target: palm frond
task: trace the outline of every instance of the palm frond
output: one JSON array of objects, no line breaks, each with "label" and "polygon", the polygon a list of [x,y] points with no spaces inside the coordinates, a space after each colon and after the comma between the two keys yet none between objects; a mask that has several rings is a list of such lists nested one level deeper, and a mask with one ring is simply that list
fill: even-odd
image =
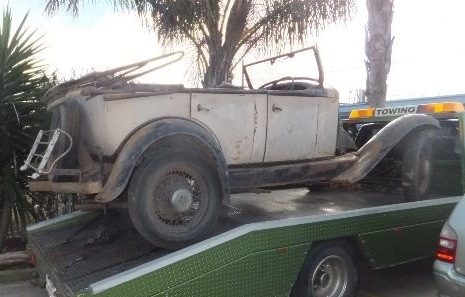
[{"label": "palm frond", "polygon": [[44,68],[36,56],[43,48],[41,44],[41,36],[37,37],[37,32],[28,30],[26,26],[27,14],[16,29],[12,29],[12,17],[10,8],[4,9],[0,30],[0,214],[0,253],[3,246],[6,234],[11,230],[19,231],[25,239],[25,228],[28,217],[39,218],[38,214],[29,214],[30,210],[34,210],[29,201],[30,197],[27,186],[27,180],[25,174],[17,170],[18,165],[26,158],[33,141],[38,130],[46,126],[49,118],[44,106],[40,103],[39,99],[50,85],[50,81],[44,73]]}]

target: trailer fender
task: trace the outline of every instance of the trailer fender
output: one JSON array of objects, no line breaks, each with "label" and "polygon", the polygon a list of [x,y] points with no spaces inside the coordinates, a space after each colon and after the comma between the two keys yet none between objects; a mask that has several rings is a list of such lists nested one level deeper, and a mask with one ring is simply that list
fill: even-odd
[{"label": "trailer fender", "polygon": [[425,129],[439,129],[440,127],[439,121],[430,116],[422,114],[412,114],[399,117],[388,124],[383,128],[355,153],[355,161],[350,167],[331,180],[338,182],[343,182],[354,183],[364,178],[404,137],[415,129],[417,131]]},{"label": "trailer fender", "polygon": [[101,203],[112,201],[118,197],[125,189],[135,168],[141,160],[147,149],[158,142],[168,137],[177,136],[182,136],[193,140],[201,145],[202,152],[208,154],[213,164],[217,171],[222,190],[224,203],[229,203],[229,196],[230,190],[229,179],[226,161],[224,157],[219,143],[213,134],[199,124],[190,120],[177,118],[171,118],[169,119],[163,119],[152,122],[142,127],[130,136],[121,149],[115,162],[108,178],[101,192],[97,194],[95,200]]}]

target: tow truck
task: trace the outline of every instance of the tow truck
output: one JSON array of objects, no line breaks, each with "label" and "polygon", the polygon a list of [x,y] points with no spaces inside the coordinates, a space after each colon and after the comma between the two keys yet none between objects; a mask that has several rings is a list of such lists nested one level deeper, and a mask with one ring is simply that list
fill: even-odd
[{"label": "tow truck", "polygon": [[[77,212],[28,227],[29,244],[35,256],[38,270],[51,296],[314,296],[349,297],[355,294],[361,265],[380,268],[434,255],[438,234],[451,209],[463,193],[463,120],[464,106],[454,102],[385,109],[355,110],[348,120],[338,123],[338,92],[324,86],[324,76],[317,48],[311,47],[244,65],[243,71],[247,87],[222,86],[206,89],[186,88],[181,85],[137,84],[131,80],[148,72],[162,68],[182,58],[183,53],[179,52],[89,75],[61,84],[47,92],[44,101],[52,113],[52,130],[40,132],[22,169],[33,169],[30,190],[78,194],[91,210]],[[277,60],[289,61],[305,53],[311,53],[314,73],[270,78],[263,71],[263,65],[278,66]],[[265,82],[258,82],[252,73],[255,68]],[[161,64],[147,70],[155,62]]]},{"label": "tow truck", "polygon": [[232,194],[230,205],[222,209],[218,223],[209,238],[175,251],[155,247],[144,239],[134,228],[125,208],[110,204],[100,210],[80,211],[28,227],[29,245],[34,253],[39,274],[44,281],[50,296],[319,296],[344,297],[355,296],[361,267],[366,266],[377,269],[434,256],[439,232],[449,214],[464,192],[464,110],[461,103],[445,102],[391,110],[379,109],[356,110],[340,125],[353,137],[360,148],[385,126],[406,113],[425,113],[439,121],[440,129],[432,136],[437,140],[429,144],[418,143],[424,147],[415,157],[424,160],[419,171],[429,179],[421,192],[429,195],[405,202],[402,176],[408,174],[408,170],[398,169],[403,157],[398,152],[408,144],[402,143],[387,154],[386,160],[379,163],[367,177],[350,188],[340,184],[326,184],[312,192],[305,188],[283,189]]}]

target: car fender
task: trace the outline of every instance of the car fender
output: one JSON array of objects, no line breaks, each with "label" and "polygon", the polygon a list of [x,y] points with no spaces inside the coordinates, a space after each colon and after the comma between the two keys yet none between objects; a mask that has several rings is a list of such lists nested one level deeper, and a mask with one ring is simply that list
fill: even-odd
[{"label": "car fender", "polygon": [[220,144],[212,133],[197,123],[188,119],[176,118],[164,118],[147,124],[139,129],[129,137],[120,150],[106,182],[101,192],[96,195],[95,200],[101,203],[112,201],[118,197],[125,189],[135,168],[148,148],[152,145],[168,136],[182,135],[192,137],[201,142],[209,151],[213,156],[213,163],[216,168],[221,186],[224,202],[229,204],[229,198],[230,188],[227,164],[222,152]]},{"label": "car fender", "polygon": [[439,121],[430,116],[422,114],[412,114],[402,116],[392,121],[383,128],[355,153],[355,161],[343,172],[331,180],[338,182],[343,182],[354,183],[364,178],[398,143],[411,132],[415,130],[418,131],[424,129],[439,129],[440,127]]}]

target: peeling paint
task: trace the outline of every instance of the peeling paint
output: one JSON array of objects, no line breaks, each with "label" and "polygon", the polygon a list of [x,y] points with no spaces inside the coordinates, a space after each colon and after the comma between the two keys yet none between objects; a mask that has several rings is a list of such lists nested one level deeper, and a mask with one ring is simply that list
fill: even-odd
[{"label": "peeling paint", "polygon": [[[317,110],[316,125],[316,132],[314,144],[312,159],[313,158],[315,157],[315,152],[317,151],[317,147],[319,131],[319,124],[320,120],[319,119],[320,109],[320,105],[318,102],[317,106]],[[329,153],[327,155],[335,153],[333,152]]]}]

